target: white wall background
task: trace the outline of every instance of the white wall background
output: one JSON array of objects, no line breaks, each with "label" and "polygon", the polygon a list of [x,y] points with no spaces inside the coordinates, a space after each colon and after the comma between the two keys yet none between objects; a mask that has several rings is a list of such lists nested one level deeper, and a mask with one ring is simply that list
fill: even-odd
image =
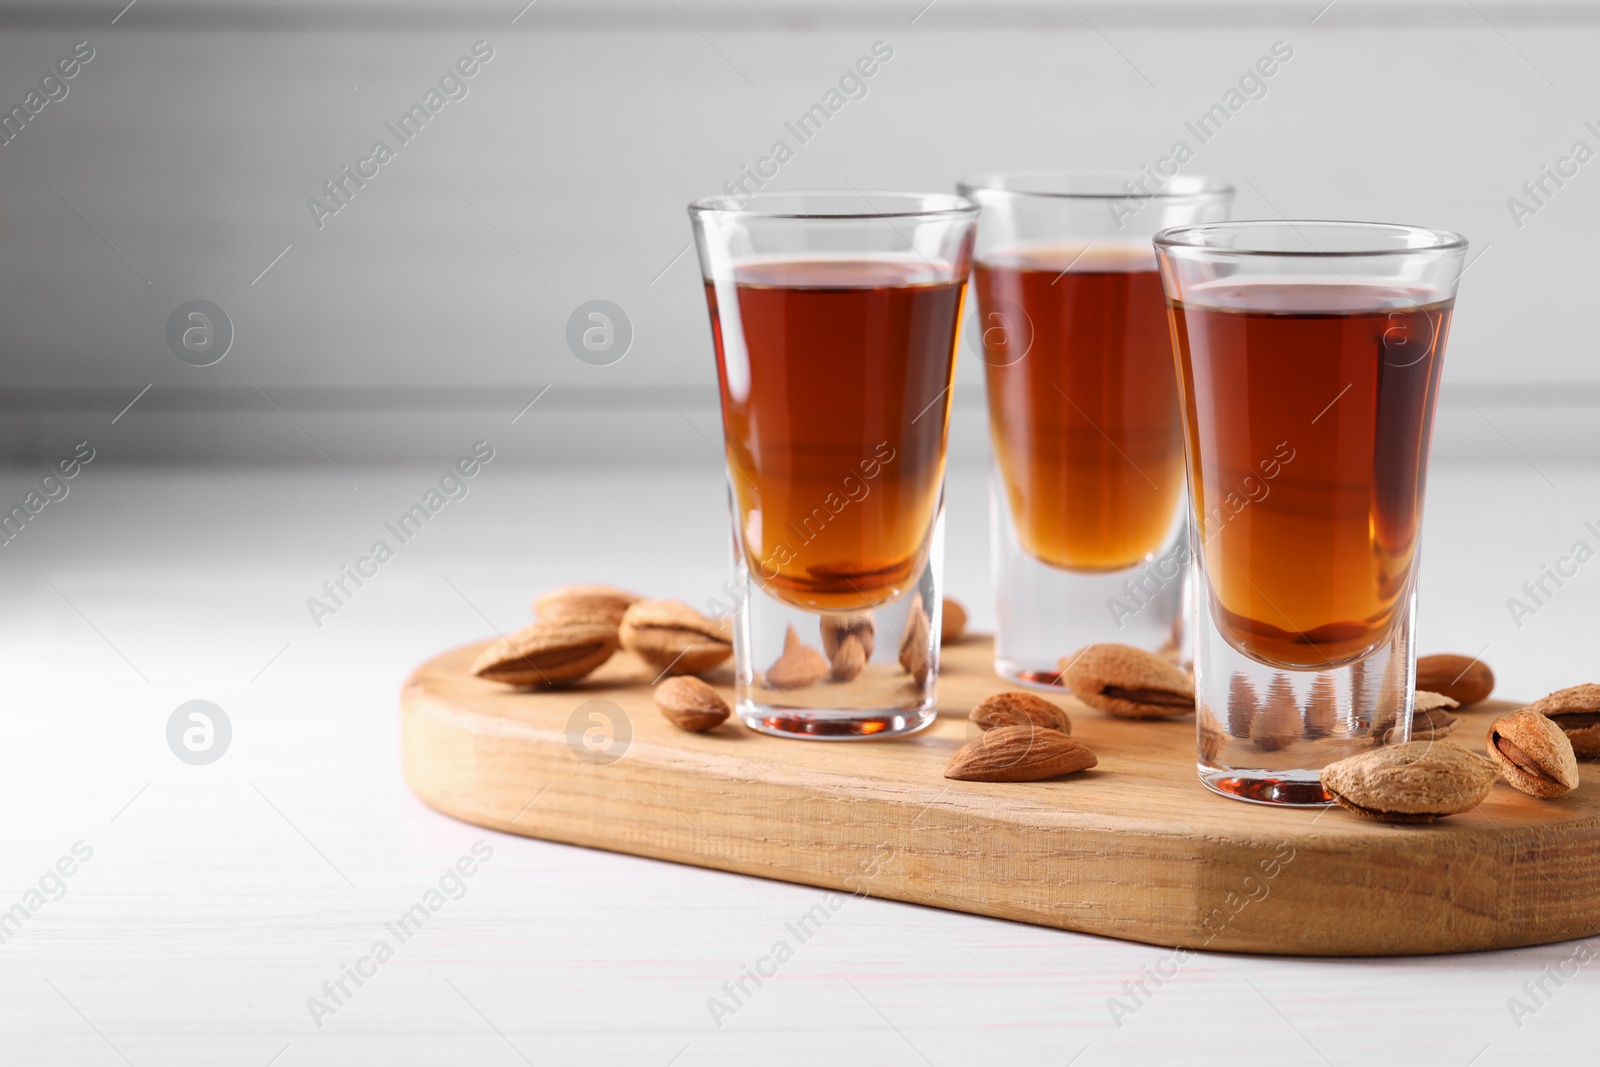
[{"label": "white wall background", "polygon": [[[949,0],[821,6],[792,3],[539,3],[462,6],[183,4],[0,4],[0,105],[13,107],[76,41],[89,40],[97,56],[0,154],[0,456],[29,463],[91,435],[112,460],[448,456],[478,436],[531,460],[708,456],[717,428],[711,344],[683,206],[753,161],[877,39],[891,43],[895,58],[775,179],[774,186],[947,189],[967,171],[1019,167],[1125,167],[1153,161],[1275,41],[1289,41],[1295,55],[1188,168],[1236,180],[1236,217],[1332,217],[1406,222],[1462,230],[1474,244],[1448,355],[1441,455],[1583,457],[1600,448],[1600,366],[1594,358],[1592,244],[1600,216],[1600,160],[1592,161],[1518,228],[1505,201],[1580,138],[1598,151],[1600,9],[1578,3],[1337,2],[1020,4]],[[320,232],[305,203],[480,38],[496,50],[463,99],[452,103]],[[166,318],[193,297],[220,303],[236,323],[234,350],[213,367],[188,367],[166,349]],[[564,324],[577,304],[599,296],[624,307],[636,332],[631,352],[612,367],[589,367],[567,351]],[[970,357],[959,374],[956,453],[982,453],[981,384]],[[552,387],[513,427],[510,419],[548,384]]]}]

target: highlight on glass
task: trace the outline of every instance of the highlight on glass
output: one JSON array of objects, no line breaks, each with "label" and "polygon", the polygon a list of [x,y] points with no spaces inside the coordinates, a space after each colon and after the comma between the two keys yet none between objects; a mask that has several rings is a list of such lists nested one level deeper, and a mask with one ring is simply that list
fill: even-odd
[{"label": "highlight on glass", "polygon": [[726,450],[734,558],[736,711],[751,728],[785,736],[833,739],[894,736],[919,730],[934,721],[942,590],[943,485],[952,378],[978,208],[966,199],[946,194],[848,192],[763,193],[701,200],[690,206],[715,344]]},{"label": "highlight on glass", "polygon": [[1321,767],[1370,746],[1409,740],[1415,674],[1414,611],[1426,474],[1442,361],[1467,242],[1456,233],[1385,224],[1280,221],[1224,223],[1167,230],[1154,238],[1169,303],[1185,432],[1194,564],[1199,773],[1208,787],[1227,795],[1269,803],[1320,804],[1329,800],[1317,779]]}]

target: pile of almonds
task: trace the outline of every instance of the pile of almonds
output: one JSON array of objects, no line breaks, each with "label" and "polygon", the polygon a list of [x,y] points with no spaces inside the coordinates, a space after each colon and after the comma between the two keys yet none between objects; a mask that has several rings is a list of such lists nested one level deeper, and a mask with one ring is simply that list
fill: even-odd
[{"label": "pile of almonds", "polygon": [[[1470,810],[1482,801],[1498,779],[1531,796],[1548,799],[1564,795],[1579,787],[1576,755],[1600,755],[1600,685],[1581,685],[1554,693],[1527,707],[1495,719],[1487,733],[1485,757],[1444,739],[1461,721],[1451,711],[1486,700],[1495,687],[1492,670],[1479,660],[1453,654],[1420,657],[1409,743],[1385,744],[1330,765],[1320,775],[1325,790],[1341,805],[1361,815],[1393,822],[1424,822]],[[947,779],[1023,783],[1094,767],[1095,755],[1072,736],[1070,719],[1060,707],[1031,693],[1009,692],[989,697],[972,710],[970,719],[985,732],[958,751],[946,771]],[[1061,679],[1079,701],[1112,717],[1140,720],[1171,719],[1197,710],[1193,677],[1163,657],[1124,645],[1101,643],[1060,660]],[[1285,746],[1312,724],[1316,693],[1304,724],[1293,700],[1270,692],[1249,724],[1250,741],[1268,752]],[[1208,713],[1201,718],[1201,740],[1220,750],[1228,736]],[[1274,709],[1280,708],[1292,724],[1274,724]]]},{"label": "pile of almonds", "polygon": [[[1330,765],[1320,775],[1325,790],[1341,805],[1361,815],[1395,822],[1425,822],[1470,810],[1487,797],[1495,781],[1502,779],[1521,792],[1544,800],[1564,796],[1579,787],[1577,755],[1600,755],[1600,685],[1586,684],[1555,692],[1517,711],[1495,718],[1486,734],[1486,758],[1441,737],[1460,721],[1451,715],[1442,725],[1437,718],[1443,708],[1458,707],[1455,698],[1418,691],[1412,742],[1376,748]],[[1418,661],[1418,678],[1435,683],[1464,660],[1460,657],[1426,657]],[[1471,687],[1454,687],[1463,704],[1485,699],[1493,689],[1493,675],[1482,665]],[[1442,667],[1427,663],[1428,659],[1448,661]],[[1426,734],[1417,728],[1425,718],[1429,727]]]},{"label": "pile of almonds", "polygon": [[[636,656],[665,679],[656,686],[654,698],[663,715],[676,726],[695,733],[712,729],[729,717],[730,708],[713,687],[696,676],[721,666],[732,654],[731,617],[710,618],[680,600],[652,600],[612,585],[592,583],[562,586],[537,595],[533,603],[537,621],[488,645],[470,669],[475,676],[515,687],[545,689],[573,685],[607,662],[620,647]],[[871,614],[823,616],[820,624],[823,652],[804,643],[791,625],[781,654],[762,676],[771,689],[799,689],[828,680],[848,682],[860,674],[873,654],[876,634]],[[899,657],[903,669],[921,684],[930,667],[926,651],[931,622],[919,594],[914,598]],[[944,599],[940,643],[958,641],[965,627],[966,612],[957,601]]]},{"label": "pile of almonds", "polygon": [[984,732],[961,748],[946,769],[945,778],[962,781],[1009,782],[1033,781],[1088,769],[1097,765],[1097,758],[1081,741],[1071,736],[1071,722],[1067,713],[1051,702],[1030,693],[1006,692],[987,697],[972,710],[969,717]]},{"label": "pile of almonds", "polygon": [[[1361,815],[1392,822],[1424,822],[1473,809],[1500,779],[1530,796],[1546,799],[1564,796],[1579,786],[1577,755],[1600,756],[1600,684],[1585,684],[1555,692],[1515,712],[1495,718],[1487,734],[1485,757],[1445,739],[1461,722],[1453,711],[1483,701],[1494,691],[1494,673],[1478,659],[1451,654],[1419,658],[1410,742],[1380,745],[1330,765],[1320,775],[1325,790],[1342,806]],[[471,670],[478,677],[516,687],[552,688],[575,684],[625,648],[661,674],[653,696],[664,717],[684,731],[705,732],[727,720],[731,710],[715,688],[696,676],[722,665],[732,654],[731,620],[709,618],[679,600],[652,600],[606,584],[580,584],[551,589],[534,599],[537,621],[488,645]],[[1032,693],[1006,692],[987,697],[969,715],[982,733],[957,751],[944,776],[960,781],[1025,782],[1074,773],[1097,766],[1095,754],[1072,734],[1071,719],[1061,707]],[[1098,643],[1060,661],[1061,679],[1079,701],[1114,718],[1157,721],[1185,716],[1197,710],[1193,676],[1161,656],[1124,645]],[[780,655],[762,675],[768,689],[794,689],[857,678],[874,652],[877,633],[870,613],[822,617],[820,650],[804,643],[791,626]],[[1269,691],[1248,728],[1251,741],[1268,752],[1291,742],[1301,728],[1299,712]],[[914,600],[899,653],[900,667],[921,684],[930,668],[926,654],[931,620],[919,597]],[[956,601],[943,601],[941,644],[960,639],[967,615]],[[1202,745],[1227,743],[1223,727],[1206,712],[1201,723]],[[1283,704],[1295,723],[1275,724],[1272,710]],[[1304,725],[1313,726],[1316,691]]]}]

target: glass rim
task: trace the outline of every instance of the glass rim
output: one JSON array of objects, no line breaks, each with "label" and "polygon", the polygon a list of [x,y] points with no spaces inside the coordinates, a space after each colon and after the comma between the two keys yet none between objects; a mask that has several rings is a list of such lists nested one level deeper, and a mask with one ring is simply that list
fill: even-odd
[{"label": "glass rim", "polygon": [[[964,196],[948,193],[922,193],[884,190],[820,190],[807,190],[759,192],[742,197],[726,194],[700,198],[687,205],[691,216],[718,215],[751,218],[809,220],[866,221],[888,218],[957,218],[975,216],[981,209],[977,203]],[[834,211],[752,206],[762,201],[776,205],[782,203],[797,205],[811,198],[822,200],[833,198],[859,200],[863,209]],[[877,203],[890,200],[899,201],[903,208],[896,210],[884,210]]]},{"label": "glass rim", "polygon": [[[1293,258],[1352,258],[1462,252],[1468,247],[1467,238],[1453,231],[1403,224],[1379,223],[1344,220],[1280,220],[1246,220],[1189,224],[1165,229],[1154,235],[1153,242],[1158,249],[1202,252],[1219,256]],[[1372,245],[1354,249],[1295,249],[1241,248],[1206,243],[1206,237],[1226,232],[1266,232],[1275,229],[1293,233],[1312,245],[1304,230],[1353,234],[1362,231],[1372,233]],[[1390,237],[1425,238],[1424,243],[1378,246],[1379,234]]]},{"label": "glass rim", "polygon": [[[965,177],[956,183],[961,195],[969,197],[978,192],[1016,198],[1099,200],[1119,200],[1126,199],[1175,201],[1232,196],[1236,189],[1230,181],[1201,175],[1175,175],[1164,182],[1160,190],[1155,192],[1131,192],[1120,182],[1144,180],[1146,174],[1137,170],[1113,170],[1033,169],[983,172]],[[1103,183],[1103,187],[1093,189],[1081,188]],[[1042,187],[1055,182],[1062,188]]]}]

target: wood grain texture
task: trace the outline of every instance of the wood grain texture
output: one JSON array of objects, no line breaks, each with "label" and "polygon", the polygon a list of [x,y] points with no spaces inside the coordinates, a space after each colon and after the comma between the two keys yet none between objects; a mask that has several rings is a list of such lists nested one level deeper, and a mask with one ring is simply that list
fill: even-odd
[{"label": "wood grain texture", "polygon": [[[1377,824],[1338,810],[1280,810],[1228,800],[1205,791],[1195,775],[1193,723],[1113,721],[1065,697],[1075,733],[1099,755],[1099,767],[1066,779],[1024,785],[951,782],[941,776],[951,756],[973,733],[965,714],[982,697],[1009,687],[991,671],[989,640],[973,637],[944,651],[938,724],[911,739],[849,743],[800,742],[757,735],[732,720],[702,736],[677,731],[654,709],[643,664],[621,653],[580,687],[545,694],[513,691],[466,675],[478,644],[446,653],[416,670],[401,694],[406,781],[423,801],[448,814],[494,830],[1160,945],[1276,954],[1407,955],[1541,944],[1600,932],[1600,772],[1592,761],[1582,764],[1583,787],[1569,797],[1541,802],[1497,783],[1487,802],[1471,813],[1420,827]],[[579,759],[591,699],[619,707],[630,739],[620,758],[605,766]],[[1452,739],[1479,749],[1489,720],[1512,705],[1491,703],[1465,713]]]}]

